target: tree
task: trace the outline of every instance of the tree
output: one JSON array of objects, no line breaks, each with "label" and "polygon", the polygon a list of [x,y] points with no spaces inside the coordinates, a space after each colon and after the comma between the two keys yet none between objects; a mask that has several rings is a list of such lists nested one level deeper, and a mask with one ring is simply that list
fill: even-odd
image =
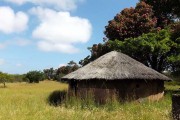
[{"label": "tree", "polygon": [[25,78],[29,80],[27,81],[30,83],[34,83],[32,82],[36,83],[40,83],[38,82],[44,79],[44,73],[40,71],[30,71],[26,74]]},{"label": "tree", "polygon": [[76,62],[72,61],[71,61],[65,66],[61,66],[61,67],[57,69],[57,71],[56,75],[59,75],[60,77],[64,77],[63,76],[68,74],[78,69],[79,69],[79,67]]},{"label": "tree", "polygon": [[[180,35],[179,30],[180,32],[180,24],[176,23],[175,25],[174,22],[178,20],[167,16],[169,15],[172,16],[175,12],[172,11],[165,15],[168,17],[162,20],[160,20],[161,14],[158,16],[158,12],[154,7],[147,4],[143,1],[151,1],[149,0],[141,0],[141,2],[137,4],[136,8],[127,8],[123,10],[115,16],[113,20],[110,20],[107,26],[105,26],[105,34],[108,40],[102,44],[94,45],[89,49],[91,54],[79,62],[81,65],[85,65],[90,62],[96,59],[102,55],[108,52],[113,50],[117,50],[125,53],[137,60],[154,69],[160,72],[166,69],[170,69],[174,71],[178,71],[179,67],[179,61]],[[178,6],[178,8],[174,7],[172,10],[180,11]],[[172,27],[167,30],[168,27],[170,27],[169,23],[173,23]],[[155,0],[157,1],[161,1],[163,4],[163,0]],[[171,0],[164,0],[169,2]],[[180,13],[179,11],[175,13]],[[157,8],[160,9],[162,8]]]},{"label": "tree", "polygon": [[151,31],[156,25],[156,19],[157,18],[153,17],[153,12],[152,7],[144,2],[139,2],[135,8],[127,8],[123,10],[118,14],[114,17],[114,19],[109,21],[107,26],[105,26],[105,32],[104,32],[107,38],[111,39],[109,40],[113,40],[117,39],[122,41],[126,38],[132,37],[134,38],[139,36],[143,34],[143,33],[147,33]]},{"label": "tree", "polygon": [[48,69],[44,69],[43,71],[45,75],[46,78],[50,80],[50,79],[54,79],[55,72],[56,71],[52,68]]},{"label": "tree", "polygon": [[145,34],[136,38],[128,38],[123,41],[116,40],[114,41],[109,41],[110,45],[111,45],[111,49],[123,52],[123,53],[127,54],[137,60],[154,69],[157,71],[161,72],[166,69],[170,69],[174,66],[173,63],[179,63],[180,61],[180,59],[176,59],[179,58],[180,58],[179,52],[180,54],[180,49],[179,40],[172,40],[171,38],[171,34],[170,30],[166,30],[164,29],[162,30]]},{"label": "tree", "polygon": [[93,46],[88,48],[90,50],[91,54],[92,55],[88,56],[82,60],[78,62],[80,63],[79,64],[83,66],[87,64],[92,61],[94,61],[94,60],[108,52],[112,51],[111,50],[109,46],[108,42],[103,43],[105,44],[98,43],[100,44],[94,44]]},{"label": "tree", "polygon": [[154,15],[157,19],[157,26],[163,28],[174,21],[174,20],[179,19],[180,15],[180,1],[178,0],[139,0],[142,1],[152,6],[153,8]]},{"label": "tree", "polygon": [[[177,49],[175,50],[174,51],[176,55],[173,55],[168,58],[168,62],[172,63],[171,64],[171,69],[173,70],[173,74],[178,75],[180,76],[179,72],[180,74],[180,50],[178,49]],[[180,22],[175,24],[174,24],[170,27],[172,28],[171,35],[171,39],[177,43],[177,48],[180,48]]]},{"label": "tree", "polygon": [[10,79],[10,76],[6,73],[4,73],[0,72],[0,82],[3,83],[5,89],[6,85],[7,84],[5,84],[8,79]]}]

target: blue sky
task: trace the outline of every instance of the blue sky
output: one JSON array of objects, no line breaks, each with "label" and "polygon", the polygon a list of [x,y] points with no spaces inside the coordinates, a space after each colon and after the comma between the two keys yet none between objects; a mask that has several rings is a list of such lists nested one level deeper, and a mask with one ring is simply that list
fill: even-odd
[{"label": "blue sky", "polygon": [[127,1],[119,0],[51,0],[1,0],[0,3],[0,67],[0,71],[15,74],[20,74],[25,73],[31,70],[41,70],[52,67],[56,68],[67,63],[71,60],[73,60],[78,63],[82,59],[91,53],[86,49],[96,43],[102,43],[103,41],[104,33],[103,35],[104,28],[113,17],[123,9],[129,7],[134,7],[139,0],[125,0]]}]

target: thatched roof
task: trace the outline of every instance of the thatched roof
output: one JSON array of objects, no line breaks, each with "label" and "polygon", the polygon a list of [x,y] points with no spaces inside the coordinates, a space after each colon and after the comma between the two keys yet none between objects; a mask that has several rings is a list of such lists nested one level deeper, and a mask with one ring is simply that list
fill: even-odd
[{"label": "thatched roof", "polygon": [[114,51],[112,51],[100,57],[94,61],[79,69],[67,75],[62,78],[64,80],[91,80],[95,79],[114,80],[135,79],[158,80],[172,80],[170,79],[164,75],[159,73],[156,71],[148,67],[128,56],[122,53]]}]

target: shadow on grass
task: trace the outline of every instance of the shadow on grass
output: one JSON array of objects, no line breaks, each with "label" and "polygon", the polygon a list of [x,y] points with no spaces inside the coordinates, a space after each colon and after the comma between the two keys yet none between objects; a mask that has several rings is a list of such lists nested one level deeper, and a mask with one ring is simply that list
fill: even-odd
[{"label": "shadow on grass", "polygon": [[0,86],[0,88],[7,88],[7,86]]},{"label": "shadow on grass", "polygon": [[170,95],[172,97],[173,94],[180,94],[180,89],[178,90],[165,90],[165,95]]},{"label": "shadow on grass", "polygon": [[67,96],[67,91],[63,90],[64,91],[57,90],[55,91],[53,91],[48,97],[48,102],[50,105],[57,106],[61,105],[65,100]]}]

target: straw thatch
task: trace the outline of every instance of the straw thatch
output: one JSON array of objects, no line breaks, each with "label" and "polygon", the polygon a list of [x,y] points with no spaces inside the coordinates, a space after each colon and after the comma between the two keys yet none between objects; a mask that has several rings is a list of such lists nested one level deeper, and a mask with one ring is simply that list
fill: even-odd
[{"label": "straw thatch", "polygon": [[100,57],[94,61],[79,69],[63,77],[62,79],[67,80],[91,80],[95,79],[114,80],[120,80],[133,79],[133,80],[137,79],[156,80],[166,80],[168,81],[172,79],[170,79],[164,75],[159,73],[152,69],[148,67],[126,55],[122,53],[114,51],[112,51]]}]

